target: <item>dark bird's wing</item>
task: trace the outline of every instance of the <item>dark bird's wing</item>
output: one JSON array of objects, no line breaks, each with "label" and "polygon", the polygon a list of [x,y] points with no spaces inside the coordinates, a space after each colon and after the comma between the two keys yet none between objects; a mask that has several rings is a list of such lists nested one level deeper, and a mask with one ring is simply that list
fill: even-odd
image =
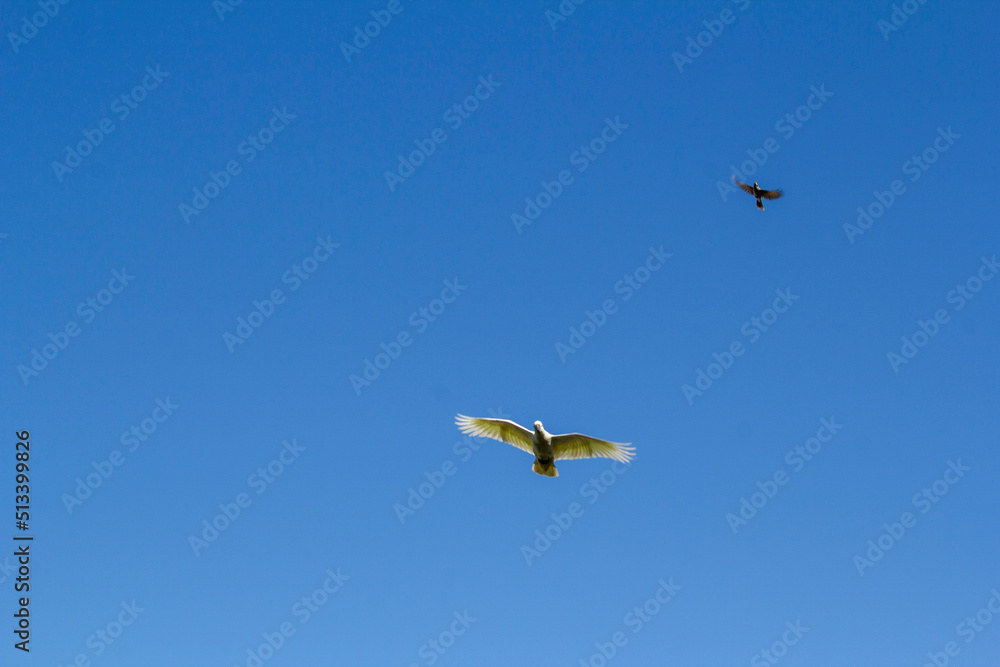
[{"label": "dark bird's wing", "polygon": [[776,190],[760,190],[760,196],[765,199],[772,200],[777,199],[783,196],[783,192],[780,188]]},{"label": "dark bird's wing", "polygon": [[733,176],[733,182],[739,186],[742,189],[749,194],[754,195],[754,190],[752,186],[741,182],[737,180]]},{"label": "dark bird's wing", "polygon": [[461,431],[466,434],[479,437],[487,437],[511,444],[529,453],[533,453],[533,432],[509,420],[486,418],[476,418],[458,415],[456,419],[456,423]]},{"label": "dark bird's wing", "polygon": [[555,459],[576,459],[596,457],[609,458],[625,463],[629,462],[634,455],[634,447],[629,443],[615,443],[591,437],[577,433],[572,434],[554,435],[551,440]]}]

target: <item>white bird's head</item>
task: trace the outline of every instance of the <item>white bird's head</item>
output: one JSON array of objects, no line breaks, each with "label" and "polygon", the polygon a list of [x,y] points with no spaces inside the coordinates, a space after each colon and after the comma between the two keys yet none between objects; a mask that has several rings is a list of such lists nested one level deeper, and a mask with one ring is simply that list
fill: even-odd
[{"label": "white bird's head", "polygon": [[536,420],[534,423],[534,430],[539,431],[543,430],[543,426],[541,421]]},{"label": "white bird's head", "polygon": [[755,180],[754,184],[754,188],[759,188],[758,184]]}]

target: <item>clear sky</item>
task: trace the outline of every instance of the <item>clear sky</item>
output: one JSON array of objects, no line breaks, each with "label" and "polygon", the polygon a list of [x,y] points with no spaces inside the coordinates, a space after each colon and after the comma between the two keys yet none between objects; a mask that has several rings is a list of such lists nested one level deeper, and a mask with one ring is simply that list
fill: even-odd
[{"label": "clear sky", "polygon": [[[1000,508],[997,503],[1000,292],[996,185],[999,10],[992,3],[880,2],[500,3],[195,1],[154,3],[14,0],[0,9],[0,122],[4,146],[0,180],[2,507],[0,598],[3,665],[925,665],[994,665],[1000,655]],[[555,480],[531,473],[531,457],[499,441],[462,438],[455,414],[504,417],[635,445],[638,454],[629,468],[602,459],[561,462]],[[19,598],[13,536],[30,536],[30,655],[14,648]],[[16,433],[29,431],[29,528],[15,528]],[[786,194],[762,211],[730,182],[733,170]]]}]

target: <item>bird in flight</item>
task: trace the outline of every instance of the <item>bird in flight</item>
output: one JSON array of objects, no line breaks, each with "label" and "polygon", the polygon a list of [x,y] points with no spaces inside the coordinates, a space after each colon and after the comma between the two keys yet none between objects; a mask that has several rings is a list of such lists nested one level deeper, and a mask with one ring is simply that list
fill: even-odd
[{"label": "bird in flight", "polygon": [[464,434],[480,437],[487,437],[505,442],[534,455],[535,460],[531,469],[537,474],[552,477],[559,476],[554,461],[558,459],[576,459],[596,457],[610,458],[627,464],[634,455],[634,447],[629,443],[615,443],[591,437],[577,433],[554,435],[547,432],[540,421],[534,421],[534,432],[512,421],[504,419],[482,418],[469,417],[459,414],[456,418],[456,423]]},{"label": "bird in flight", "polygon": [[756,198],[756,207],[763,211],[764,207],[761,198],[771,200],[780,198],[783,194],[782,189],[772,190],[766,190],[759,188],[757,181],[751,186],[737,180],[734,175],[733,181],[742,189]]}]

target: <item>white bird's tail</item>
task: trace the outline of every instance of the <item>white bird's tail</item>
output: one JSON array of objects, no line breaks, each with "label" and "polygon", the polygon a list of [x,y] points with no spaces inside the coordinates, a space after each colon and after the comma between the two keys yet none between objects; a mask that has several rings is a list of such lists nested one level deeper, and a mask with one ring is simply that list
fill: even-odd
[{"label": "white bird's tail", "polygon": [[531,469],[537,474],[550,477],[558,477],[558,471],[553,463],[543,464],[536,458]]}]

